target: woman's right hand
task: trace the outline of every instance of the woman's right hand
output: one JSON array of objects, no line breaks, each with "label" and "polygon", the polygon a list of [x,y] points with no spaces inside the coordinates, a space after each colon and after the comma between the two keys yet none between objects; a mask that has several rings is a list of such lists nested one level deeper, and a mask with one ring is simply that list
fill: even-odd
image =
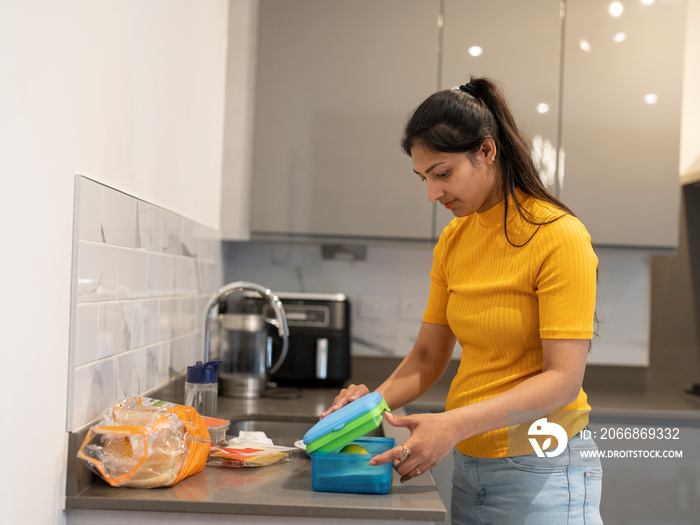
[{"label": "woman's right hand", "polygon": [[337,410],[351,402],[369,393],[369,389],[364,384],[358,385],[353,384],[342,390],[334,400],[332,406],[320,415],[320,420]]}]

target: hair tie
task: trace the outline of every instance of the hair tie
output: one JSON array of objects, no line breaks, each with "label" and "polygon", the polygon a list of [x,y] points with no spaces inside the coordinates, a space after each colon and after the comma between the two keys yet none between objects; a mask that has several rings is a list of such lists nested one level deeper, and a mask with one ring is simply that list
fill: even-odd
[{"label": "hair tie", "polygon": [[477,90],[475,86],[470,83],[467,83],[467,84],[459,86],[459,90],[465,92],[474,97],[477,98]]}]

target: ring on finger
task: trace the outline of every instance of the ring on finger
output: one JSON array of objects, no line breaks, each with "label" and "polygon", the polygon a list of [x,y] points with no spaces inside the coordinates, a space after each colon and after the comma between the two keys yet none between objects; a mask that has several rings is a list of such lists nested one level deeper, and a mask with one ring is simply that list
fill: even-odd
[{"label": "ring on finger", "polygon": [[408,457],[409,456],[411,452],[409,448],[404,445],[402,445],[403,449],[403,455],[404,457]]},{"label": "ring on finger", "polygon": [[420,468],[416,468],[415,471],[416,471],[416,475],[421,475],[422,473],[421,469]]}]

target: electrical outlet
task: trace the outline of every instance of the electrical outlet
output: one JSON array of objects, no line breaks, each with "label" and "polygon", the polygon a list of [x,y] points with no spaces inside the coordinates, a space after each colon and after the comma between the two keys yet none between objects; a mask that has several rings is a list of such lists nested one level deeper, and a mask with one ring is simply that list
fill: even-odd
[{"label": "electrical outlet", "polygon": [[424,303],[423,299],[412,297],[405,297],[400,299],[400,318],[403,320],[412,321],[421,320],[422,318],[424,307]]}]

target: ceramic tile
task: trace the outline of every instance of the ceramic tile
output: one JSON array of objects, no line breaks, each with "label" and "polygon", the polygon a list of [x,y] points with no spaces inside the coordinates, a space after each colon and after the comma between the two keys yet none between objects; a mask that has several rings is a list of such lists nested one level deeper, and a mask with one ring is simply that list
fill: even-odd
[{"label": "ceramic tile", "polygon": [[76,368],[74,379],[74,405],[72,430],[77,429],[93,421],[106,409],[114,403],[115,397],[115,364],[113,359],[108,359]]},{"label": "ceramic tile", "polygon": [[164,255],[149,253],[148,282],[148,292],[151,297],[156,297],[169,296],[173,294],[173,287],[174,257],[169,255]]},{"label": "ceramic tile", "polygon": [[98,340],[97,357],[99,359],[120,354],[131,349],[132,329],[132,318],[133,302],[127,301],[122,302],[115,302],[103,303],[99,305],[98,335],[97,342]]},{"label": "ceramic tile", "polygon": [[158,342],[158,329],[159,301],[155,300],[140,300],[133,302],[132,341],[132,348],[137,349]]},{"label": "ceramic tile", "polygon": [[[173,336],[176,337],[199,328],[200,328],[199,318],[196,316],[198,302],[196,297],[184,297],[176,300],[173,316]],[[204,321],[202,316],[201,325]]]},{"label": "ceramic tile", "polygon": [[97,360],[98,312],[98,304],[77,304],[76,313],[75,333],[74,342],[74,365],[78,367]]},{"label": "ceramic tile", "polygon": [[102,196],[103,186],[89,179],[82,177],[78,177],[78,182],[80,188],[78,220],[79,224],[79,239],[84,240],[98,242],[104,242],[101,217],[102,215]]},{"label": "ceramic tile", "polygon": [[182,239],[182,255],[196,258],[201,256],[197,239],[201,226],[189,220],[183,220]]},{"label": "ceramic tile", "polygon": [[159,208],[144,201],[138,200],[136,204],[137,210],[137,225],[136,230],[137,234],[136,243],[137,247],[149,251],[160,251],[160,243],[162,236],[162,222],[159,220],[161,211]]},{"label": "ceramic tile", "polygon": [[147,357],[146,348],[119,355],[115,360],[116,366],[115,376],[116,380],[116,395],[117,399],[122,399],[137,396],[146,391]]},{"label": "ceramic tile", "polygon": [[118,300],[127,299],[142,298],[148,296],[149,258],[149,254],[141,250],[119,249],[119,277]]},{"label": "ceramic tile", "polygon": [[172,299],[162,299],[159,304],[158,327],[158,340],[161,341],[171,339],[174,333],[174,317],[176,313],[176,300]]},{"label": "ceramic tile", "polygon": [[183,218],[165,210],[161,210],[160,217],[160,221],[162,225],[162,234],[160,246],[160,252],[176,255],[183,255],[182,242]]},{"label": "ceramic tile", "polygon": [[77,303],[100,301],[116,300],[117,296],[118,276],[118,253],[116,248],[84,241],[79,241],[77,297]]},{"label": "ceramic tile", "polygon": [[213,290],[217,290],[223,285],[223,280],[221,270],[221,265],[211,261],[205,261],[200,260],[196,261],[197,281],[199,287],[198,292],[203,293],[209,293]]},{"label": "ceramic tile", "polygon": [[171,340],[170,346],[171,352],[170,361],[170,376],[173,377],[185,372],[187,367],[195,364],[197,360],[202,360],[204,353],[203,347],[200,343],[199,335],[198,333]]},{"label": "ceramic tile", "polygon": [[137,247],[137,211],[136,202],[138,201],[131,196],[104,186],[103,195],[102,224],[105,242],[111,245],[133,248]]},{"label": "ceramic tile", "polygon": [[169,380],[170,376],[169,370],[170,366],[170,342],[164,342],[159,344],[151,346],[145,349],[146,353],[146,380],[144,393],[160,386]]},{"label": "ceramic tile", "polygon": [[176,257],[174,260],[174,291],[175,295],[180,295],[193,294],[199,291],[198,279],[196,267],[196,262],[194,259],[182,257]]}]

